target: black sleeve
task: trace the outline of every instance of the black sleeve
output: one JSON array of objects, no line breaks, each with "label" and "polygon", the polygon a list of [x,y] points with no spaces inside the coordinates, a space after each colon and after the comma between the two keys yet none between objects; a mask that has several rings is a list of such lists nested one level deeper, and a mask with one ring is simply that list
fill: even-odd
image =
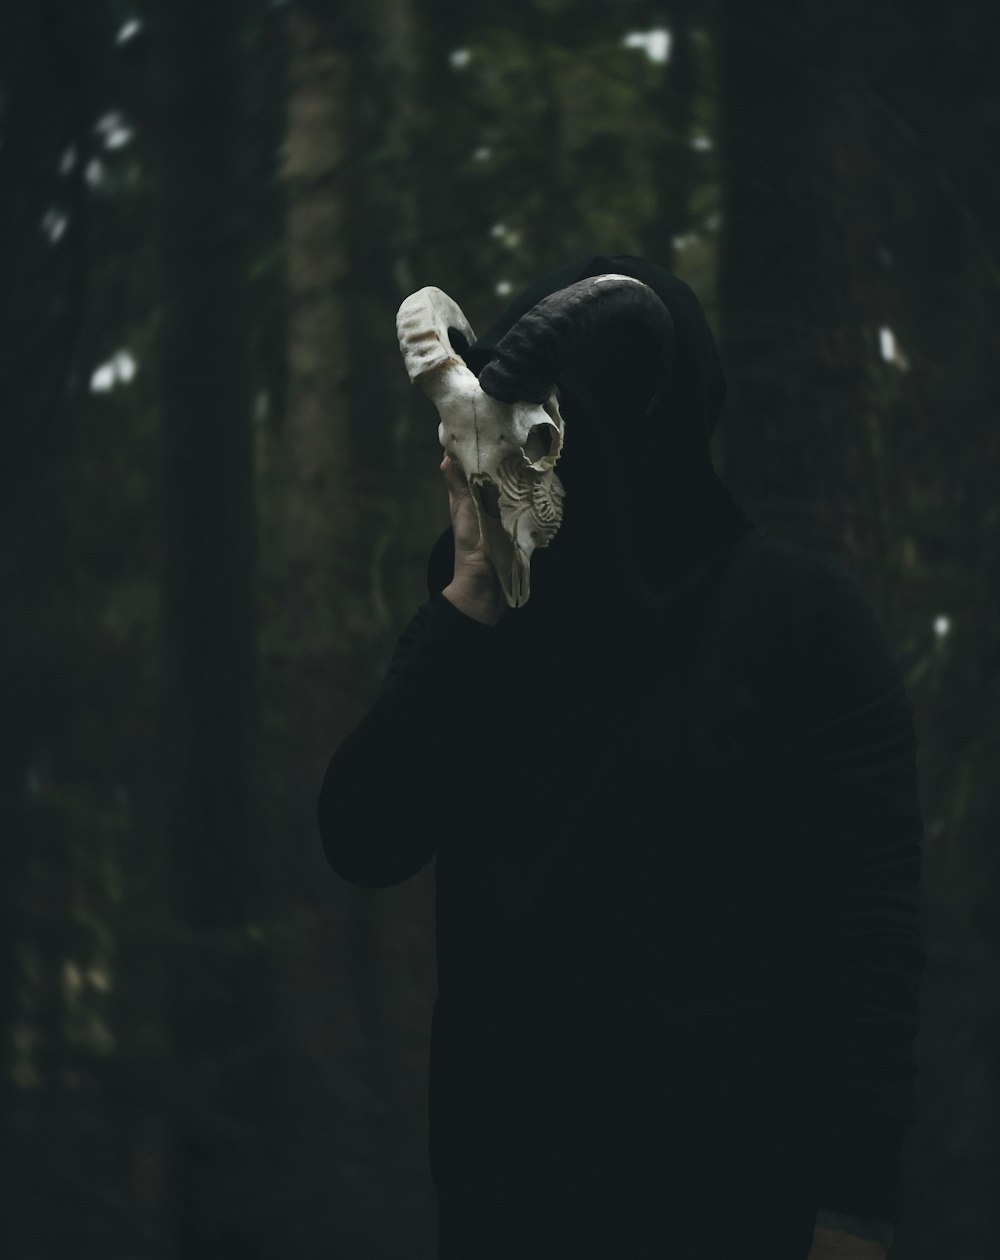
[{"label": "black sleeve", "polygon": [[918,918],[922,829],[917,788],[913,715],[897,667],[868,601],[849,573],[834,558],[810,554],[799,569],[785,649],[788,798],[794,803],[788,859],[790,918],[794,925],[796,990],[805,1037],[814,1121],[812,1150],[819,1204],[825,1210],[895,1221],[898,1170],[904,1131],[915,1119],[913,1044],[918,1024],[918,989],[925,961]]},{"label": "black sleeve", "polygon": [[392,886],[410,877],[429,862],[439,844],[469,825],[468,803],[463,800],[463,787],[469,783],[477,723],[484,719],[483,692],[489,683],[497,630],[467,617],[440,594],[419,608],[401,636],[383,684],[369,712],[335,752],[326,770],[316,813],[324,852],[333,870],[352,883],[371,888]]}]

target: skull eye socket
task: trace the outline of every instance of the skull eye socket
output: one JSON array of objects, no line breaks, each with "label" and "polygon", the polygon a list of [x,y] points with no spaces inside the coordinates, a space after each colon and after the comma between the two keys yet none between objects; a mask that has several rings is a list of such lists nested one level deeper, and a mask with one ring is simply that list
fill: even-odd
[{"label": "skull eye socket", "polygon": [[524,455],[532,465],[550,454],[553,438],[555,431],[552,425],[546,424],[539,424],[534,426],[529,430],[523,447]]}]

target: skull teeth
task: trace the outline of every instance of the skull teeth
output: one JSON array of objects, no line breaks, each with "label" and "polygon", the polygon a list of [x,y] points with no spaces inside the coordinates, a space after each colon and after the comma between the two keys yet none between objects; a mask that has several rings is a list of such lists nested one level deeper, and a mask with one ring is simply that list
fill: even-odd
[{"label": "skull teeth", "polygon": [[553,473],[543,478],[527,470],[517,461],[509,461],[498,468],[499,506],[505,530],[513,537],[522,536],[521,517],[528,516],[528,530],[535,547],[545,547],[555,535],[562,521],[564,490]]},{"label": "skull teeth", "polygon": [[541,482],[535,482],[531,487],[532,508],[539,521],[547,525],[558,527],[562,517],[562,485],[553,477],[548,485]]}]

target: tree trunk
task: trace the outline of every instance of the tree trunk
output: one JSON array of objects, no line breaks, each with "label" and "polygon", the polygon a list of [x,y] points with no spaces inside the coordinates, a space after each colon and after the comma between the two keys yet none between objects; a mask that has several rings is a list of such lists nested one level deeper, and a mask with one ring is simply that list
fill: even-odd
[{"label": "tree trunk", "polygon": [[684,263],[676,242],[690,231],[699,231],[701,217],[692,204],[701,169],[700,156],[692,148],[692,129],[697,99],[705,93],[706,85],[700,81],[697,49],[692,29],[697,18],[696,0],[674,0],[670,17],[671,53],[657,88],[650,93],[648,106],[659,122],[662,138],[652,163],[652,179],[656,194],[656,213],[642,233],[642,251],[648,259],[681,274]]},{"label": "tree trunk", "polygon": [[[400,300],[417,285],[413,263],[416,185],[423,175],[410,147],[413,116],[420,108],[413,80],[423,33],[413,28],[410,0],[387,0],[375,4],[301,5],[292,15],[291,75],[284,185],[288,202],[289,380],[287,415],[269,436],[264,480],[282,521],[267,562],[274,591],[283,591],[265,677],[282,720],[269,731],[269,762],[276,764],[274,810],[280,832],[300,838],[289,861],[289,911],[312,926],[281,946],[281,1016],[298,1070],[286,1083],[285,1104],[294,1121],[282,1138],[282,1187],[295,1208],[286,1254],[307,1260],[321,1236],[334,1252],[382,1259],[433,1254],[434,1206],[426,1153],[427,1046],[433,987],[431,872],[392,892],[374,894],[346,886],[324,865],[314,809],[327,759],[372,699],[401,625],[424,592],[404,580],[414,572],[413,553],[431,540],[407,528],[414,517],[413,468],[424,462],[436,473],[436,424],[415,431],[410,417],[423,402],[407,383],[393,325]],[[443,489],[438,507],[447,516]]]},{"label": "tree trunk", "polygon": [[799,23],[768,3],[740,4],[733,2],[720,5],[719,44],[724,95],[721,133],[726,187],[719,289],[723,342],[730,389],[725,434],[725,475],[737,497],[775,533],[836,550],[852,505],[842,479],[845,446],[857,421],[864,363],[857,317],[846,282],[844,238],[831,188],[837,184],[832,149],[833,95],[832,48],[812,44]]},{"label": "tree trunk", "polygon": [[[94,1060],[69,1034],[63,980],[65,962],[84,958],[92,942],[74,920],[85,869],[97,850],[81,807],[79,751],[92,729],[77,707],[86,626],[75,599],[82,585],[73,529],[87,508],[79,471],[82,378],[93,262],[88,199],[82,166],[67,170],[64,154],[93,114],[96,85],[101,82],[101,25],[51,2],[5,11],[0,39],[0,81],[3,85],[3,141],[0,151],[0,284],[8,299],[0,316],[0,415],[0,583],[3,588],[0,741],[0,1255],[16,1260],[65,1249],[75,1238],[71,1216],[78,1199],[105,1184],[115,1123],[105,1124]],[[85,1150],[91,1159],[86,1176],[65,1176]]]},{"label": "tree trunk", "polygon": [[264,506],[271,523],[269,534],[280,540],[280,554],[265,557],[268,600],[284,612],[277,647],[280,652],[328,652],[343,634],[352,596],[356,531],[350,492],[351,455],[345,394],[348,360],[343,284],[348,267],[344,233],[343,188],[345,153],[343,109],[348,69],[347,51],[326,40],[321,22],[303,5],[290,15],[290,66],[284,177],[287,202],[288,388],[286,409],[272,427],[265,448],[262,478],[267,487]]},{"label": "tree trunk", "polygon": [[264,1255],[269,1214],[266,1196],[269,992],[260,956],[258,920],[263,907],[258,799],[257,552],[252,453],[248,310],[251,251],[245,179],[244,5],[181,0],[160,10],[158,27],[161,287],[163,304],[160,332],[162,512],[162,745],[171,901],[181,935],[169,983],[176,1093],[171,1100],[174,1203],[178,1252],[185,1257],[253,1257]]}]

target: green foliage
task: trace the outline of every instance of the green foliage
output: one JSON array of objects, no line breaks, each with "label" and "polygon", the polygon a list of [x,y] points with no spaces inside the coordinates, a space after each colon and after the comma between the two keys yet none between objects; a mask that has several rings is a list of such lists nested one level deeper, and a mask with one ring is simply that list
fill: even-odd
[{"label": "green foliage", "polygon": [[[638,252],[642,233],[657,211],[653,168],[666,141],[684,142],[670,134],[649,104],[666,70],[606,37],[567,46],[523,31],[488,25],[474,30],[464,53],[469,61],[450,70],[455,116],[465,121],[466,142],[458,173],[469,187],[465,204],[491,207],[490,241],[470,241],[487,273],[517,290],[542,268],[565,257],[594,251]],[[465,224],[465,235],[473,226],[481,232],[484,221],[477,215]],[[504,229],[492,236],[494,223]],[[558,240],[559,256],[551,251]]]}]

